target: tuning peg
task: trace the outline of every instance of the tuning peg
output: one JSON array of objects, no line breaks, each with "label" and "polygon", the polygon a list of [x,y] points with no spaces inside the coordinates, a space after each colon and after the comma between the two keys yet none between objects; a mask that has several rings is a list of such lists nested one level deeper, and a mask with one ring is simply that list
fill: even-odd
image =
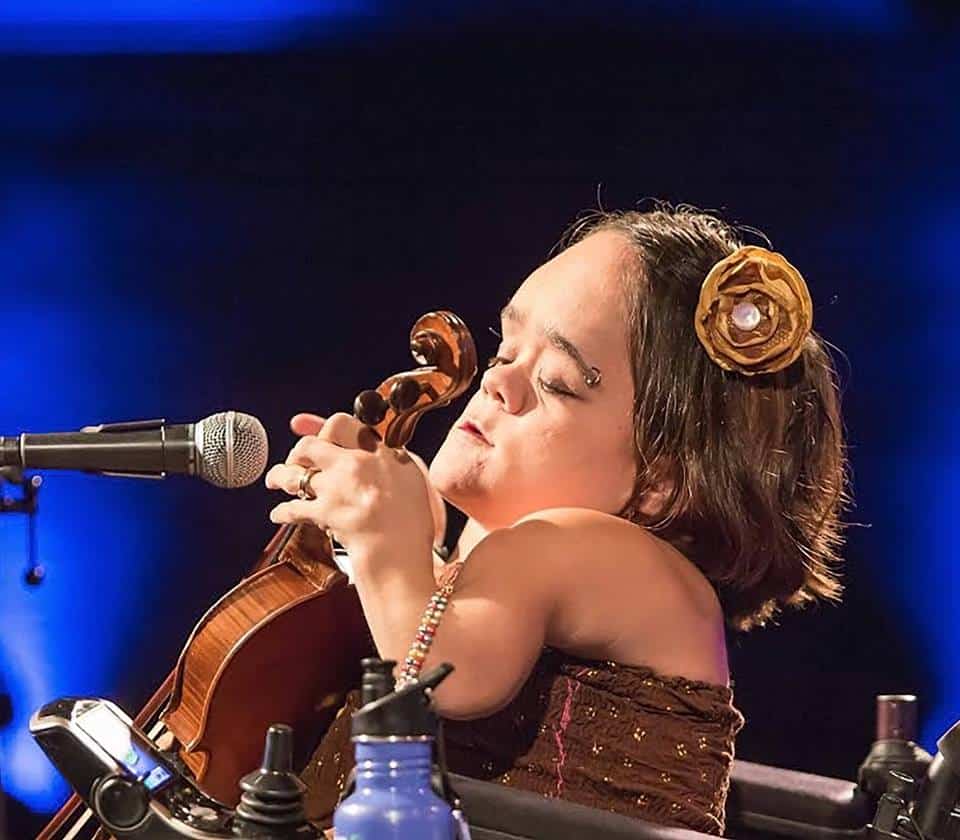
[{"label": "tuning peg", "polygon": [[386,415],[389,404],[377,391],[371,389],[361,392],[356,398],[354,404],[354,414],[360,421],[369,426],[374,426],[380,423]]},{"label": "tuning peg", "polygon": [[414,406],[418,400],[421,394],[421,389],[419,383],[415,380],[411,378],[403,378],[397,380],[392,386],[390,391],[389,402],[397,412],[402,412],[406,411]]}]

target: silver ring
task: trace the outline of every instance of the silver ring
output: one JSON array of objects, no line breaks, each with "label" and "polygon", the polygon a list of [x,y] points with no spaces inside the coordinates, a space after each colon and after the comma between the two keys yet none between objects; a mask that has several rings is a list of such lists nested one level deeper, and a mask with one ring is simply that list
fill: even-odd
[{"label": "silver ring", "polygon": [[313,476],[321,470],[305,468],[300,477],[298,484],[297,497],[302,500],[315,500],[317,497],[310,482]]}]

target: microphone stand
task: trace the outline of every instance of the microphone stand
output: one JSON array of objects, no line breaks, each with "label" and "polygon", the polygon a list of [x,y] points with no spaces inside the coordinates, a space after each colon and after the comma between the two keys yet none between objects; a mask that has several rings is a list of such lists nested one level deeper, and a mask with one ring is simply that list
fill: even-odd
[{"label": "microphone stand", "polygon": [[[44,569],[37,561],[37,546],[36,515],[38,508],[38,495],[43,479],[40,475],[25,476],[21,468],[9,467],[0,467],[0,513],[26,513],[28,518],[27,545],[28,566],[24,574],[25,581],[32,586],[40,585],[44,576]],[[10,695],[5,691],[0,679],[0,730],[12,721],[12,704]],[[6,798],[0,774],[0,837],[7,837],[6,808]],[[10,495],[7,491],[7,486],[16,486],[22,488],[21,494],[17,496]]]},{"label": "microphone stand", "polygon": [[[27,513],[27,566],[23,576],[27,584],[33,586],[39,585],[44,580],[45,570],[38,560],[36,519],[39,491],[43,481],[40,475],[25,475],[22,468],[13,466],[0,467],[0,487],[2,491],[0,498],[0,514],[13,513]],[[10,495],[7,491],[8,486],[22,487],[21,495],[17,496]]]}]

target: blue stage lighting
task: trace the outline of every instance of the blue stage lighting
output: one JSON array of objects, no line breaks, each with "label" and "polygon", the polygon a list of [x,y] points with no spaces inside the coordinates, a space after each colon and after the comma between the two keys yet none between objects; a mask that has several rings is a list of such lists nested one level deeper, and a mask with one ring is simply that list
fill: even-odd
[{"label": "blue stage lighting", "polygon": [[206,3],[187,0],[146,0],[118,3],[107,0],[10,0],[0,5],[0,51],[37,53],[241,51],[267,48],[285,43],[315,29],[336,31],[339,24],[370,17],[373,13],[370,0],[210,0]]},{"label": "blue stage lighting", "polygon": [[[146,215],[147,202],[124,190],[99,183],[60,185],[46,181],[5,179],[9,187],[3,198],[0,232],[0,274],[9,290],[4,350],[0,357],[0,378],[4,383],[0,428],[3,432],[69,430],[96,421],[142,417],[161,392],[171,390],[165,382],[195,351],[173,315],[164,315],[150,289],[124,287],[117,277],[116,238],[141,235],[139,228],[125,227]],[[23,579],[28,559],[26,514],[0,515],[0,668],[12,706],[12,721],[0,730],[4,790],[34,810],[52,810],[67,794],[66,786],[27,732],[28,717],[42,704],[63,695],[107,695],[136,646],[136,633],[149,633],[162,624],[162,615],[150,614],[149,579],[175,550],[175,530],[158,523],[175,520],[169,485],[62,473],[48,475],[41,492],[38,525],[38,562],[47,567],[46,579],[37,587]],[[135,628],[121,637],[116,628]]]},{"label": "blue stage lighting", "polygon": [[726,0],[649,0],[643,4],[611,0],[566,6],[534,0],[462,0],[445,4],[439,13],[436,4],[410,1],[387,4],[370,0],[216,0],[200,3],[189,0],[143,0],[137,3],[117,3],[104,0],[9,0],[0,6],[0,51],[39,53],[239,51],[277,48],[295,41],[343,39],[374,30],[399,32],[444,25],[462,27],[493,20],[540,25],[548,14],[551,26],[572,20],[605,24],[614,17],[624,25],[679,20],[691,31],[739,32],[769,29],[797,32],[897,32],[910,21],[910,13],[903,0]]}]

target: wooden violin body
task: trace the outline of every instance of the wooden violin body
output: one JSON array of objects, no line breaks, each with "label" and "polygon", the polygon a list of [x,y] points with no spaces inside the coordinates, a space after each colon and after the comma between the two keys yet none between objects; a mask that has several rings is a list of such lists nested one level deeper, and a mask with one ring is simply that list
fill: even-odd
[{"label": "wooden violin body", "polygon": [[161,719],[181,745],[180,755],[208,795],[233,806],[239,798],[238,779],[260,764],[266,727],[277,721],[293,726],[297,747],[307,755],[342,704],[345,692],[359,682],[360,660],[374,651],[356,592],[328,555],[329,540],[320,529],[301,525],[289,535],[280,531],[266,550],[278,558],[241,582],[211,607],[194,630],[178,661],[172,697]]},{"label": "wooden violin body", "polygon": [[[375,653],[356,593],[336,566],[329,536],[313,526],[282,527],[264,553],[258,569],[217,602],[200,621],[179,658],[171,701],[161,718],[181,746],[181,756],[206,793],[229,805],[239,800],[238,778],[260,764],[264,734],[270,724],[280,722],[293,726],[299,748],[308,754],[339,708],[347,691],[359,684],[361,658]],[[401,446],[409,440],[421,413],[450,401],[464,391],[476,371],[476,352],[466,327],[451,313],[431,313],[418,320],[411,334],[411,351],[425,367],[389,378],[375,391],[358,396],[358,405],[376,402],[382,411],[369,422],[387,446]]]},{"label": "wooden violin body", "polygon": [[[359,685],[360,659],[375,652],[356,591],[336,565],[330,535],[311,525],[281,526],[250,573],[207,611],[192,632],[173,671],[133,721],[153,739],[170,732],[176,740],[180,757],[204,792],[228,806],[239,801],[238,779],[260,765],[266,729],[275,722],[292,725],[302,764],[341,706],[346,693]],[[420,367],[388,378],[374,391],[362,392],[355,403],[355,413],[390,447],[405,446],[424,412],[447,404],[465,391],[476,372],[476,351],[468,329],[455,314],[441,311],[421,316],[410,332],[410,350]],[[74,794],[37,838],[76,837],[80,825],[89,821],[89,810],[69,828],[68,821],[83,809],[81,799]]]}]

